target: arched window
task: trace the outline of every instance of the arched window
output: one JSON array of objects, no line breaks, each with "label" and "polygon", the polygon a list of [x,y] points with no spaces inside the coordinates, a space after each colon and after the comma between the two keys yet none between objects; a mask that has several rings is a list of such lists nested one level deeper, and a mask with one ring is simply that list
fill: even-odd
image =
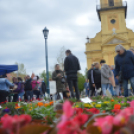
[{"label": "arched window", "polygon": [[109,0],[109,6],[114,6],[114,0]]}]

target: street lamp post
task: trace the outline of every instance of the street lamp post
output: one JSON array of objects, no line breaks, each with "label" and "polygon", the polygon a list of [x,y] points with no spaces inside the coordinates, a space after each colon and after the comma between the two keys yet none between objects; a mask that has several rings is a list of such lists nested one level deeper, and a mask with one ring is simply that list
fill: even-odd
[{"label": "street lamp post", "polygon": [[45,27],[43,31],[44,36],[45,40],[45,47],[46,61],[46,72],[47,78],[46,76],[47,82],[47,90],[50,95],[49,82],[49,74],[48,61],[48,54],[47,41],[49,30]]}]

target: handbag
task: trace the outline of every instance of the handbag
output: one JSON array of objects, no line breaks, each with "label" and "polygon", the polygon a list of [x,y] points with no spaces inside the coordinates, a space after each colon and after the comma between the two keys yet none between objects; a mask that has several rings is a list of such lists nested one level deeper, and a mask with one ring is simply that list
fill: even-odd
[{"label": "handbag", "polygon": [[61,83],[65,84],[63,83],[67,82],[65,81],[65,77],[62,77],[61,79]]},{"label": "handbag", "polygon": [[[123,75],[121,70],[119,73],[119,81],[118,79],[119,83],[123,83]],[[123,64],[121,65],[124,65],[125,61],[125,55],[123,59]]]}]

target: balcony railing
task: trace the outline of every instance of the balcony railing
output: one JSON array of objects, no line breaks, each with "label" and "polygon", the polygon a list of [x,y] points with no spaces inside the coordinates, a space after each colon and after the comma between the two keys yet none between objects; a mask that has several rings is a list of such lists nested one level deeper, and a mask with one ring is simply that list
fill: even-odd
[{"label": "balcony railing", "polygon": [[101,21],[100,15],[100,11],[110,10],[113,9],[117,9],[124,8],[125,10],[125,18],[127,14],[127,2],[125,1],[122,2],[115,2],[110,5],[109,3],[107,4],[101,4],[96,6],[96,9],[98,13],[99,18]]},{"label": "balcony railing", "polygon": [[109,9],[113,8],[122,7],[126,8],[127,6],[127,2],[125,1],[121,2],[114,2],[113,5],[108,4],[110,3],[106,4],[97,5],[97,10],[102,10],[100,9],[104,10],[102,9],[107,9],[111,8]]}]

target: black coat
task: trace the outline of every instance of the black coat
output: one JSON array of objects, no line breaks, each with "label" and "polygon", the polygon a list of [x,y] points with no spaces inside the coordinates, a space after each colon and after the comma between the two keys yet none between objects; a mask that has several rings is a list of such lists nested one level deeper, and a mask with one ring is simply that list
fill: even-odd
[{"label": "black coat", "polygon": [[101,71],[98,69],[94,69],[93,71],[93,75],[92,82],[93,84],[97,84],[101,83]]},{"label": "black coat", "polygon": [[71,54],[65,58],[64,65],[64,69],[66,73],[68,79],[69,78],[77,78],[77,71],[79,71],[81,69],[80,66],[78,58]]},{"label": "black coat", "polygon": [[92,85],[91,78],[91,73],[93,70],[94,69],[90,69],[87,73],[87,77],[89,81],[90,90],[94,90],[95,89]]}]

